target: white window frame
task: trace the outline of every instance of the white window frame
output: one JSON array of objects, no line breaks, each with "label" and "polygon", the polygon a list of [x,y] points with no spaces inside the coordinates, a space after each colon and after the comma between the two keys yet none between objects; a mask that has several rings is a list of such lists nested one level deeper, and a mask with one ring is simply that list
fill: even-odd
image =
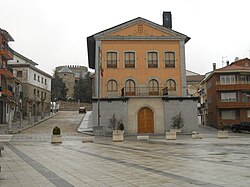
[{"label": "white window frame", "polygon": [[236,84],[236,76],[234,75],[220,75],[220,83],[221,85]]},{"label": "white window frame", "polygon": [[222,92],[221,95],[221,102],[236,102],[237,100],[237,93],[235,92]]}]

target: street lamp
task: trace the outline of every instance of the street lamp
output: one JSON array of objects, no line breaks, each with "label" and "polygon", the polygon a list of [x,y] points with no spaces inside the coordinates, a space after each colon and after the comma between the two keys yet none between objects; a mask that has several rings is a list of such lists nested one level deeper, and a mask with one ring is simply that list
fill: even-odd
[{"label": "street lamp", "polygon": [[19,106],[20,118],[20,129],[22,126],[22,116],[23,118],[22,113],[22,100],[20,98],[19,102]]}]

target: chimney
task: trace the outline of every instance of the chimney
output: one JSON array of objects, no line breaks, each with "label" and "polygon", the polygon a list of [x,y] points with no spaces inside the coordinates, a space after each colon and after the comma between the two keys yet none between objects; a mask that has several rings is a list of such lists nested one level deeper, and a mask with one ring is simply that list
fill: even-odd
[{"label": "chimney", "polygon": [[172,29],[172,17],[171,12],[163,12],[163,26],[167,28]]},{"label": "chimney", "polygon": [[213,63],[213,71],[217,70],[216,69],[216,63]]},{"label": "chimney", "polygon": [[229,66],[229,61],[226,62],[227,66]]}]

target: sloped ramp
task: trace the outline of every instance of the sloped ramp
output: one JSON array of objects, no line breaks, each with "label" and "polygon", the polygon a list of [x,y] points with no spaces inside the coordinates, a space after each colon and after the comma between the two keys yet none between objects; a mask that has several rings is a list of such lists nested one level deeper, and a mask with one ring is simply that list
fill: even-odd
[{"label": "sloped ramp", "polygon": [[92,111],[87,111],[87,112],[84,117],[82,121],[77,130],[77,132],[84,133],[93,133],[93,126],[92,115]]}]

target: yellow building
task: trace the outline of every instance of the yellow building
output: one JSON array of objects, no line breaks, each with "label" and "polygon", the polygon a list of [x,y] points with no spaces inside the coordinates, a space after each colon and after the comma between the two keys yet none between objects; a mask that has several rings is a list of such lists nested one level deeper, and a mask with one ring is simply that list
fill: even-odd
[{"label": "yellow building", "polygon": [[185,50],[185,43],[191,38],[172,29],[172,21],[170,12],[163,12],[163,25],[157,24],[143,18],[137,18],[93,35],[87,38],[88,46],[89,67],[96,70],[94,81],[95,89],[93,96],[93,123],[106,127],[110,126],[109,121],[113,113],[125,123],[125,132],[130,133],[163,133],[171,127],[171,116],[176,112],[182,112],[184,105],[169,112],[169,103],[185,100],[186,104],[195,99],[186,97]]}]

